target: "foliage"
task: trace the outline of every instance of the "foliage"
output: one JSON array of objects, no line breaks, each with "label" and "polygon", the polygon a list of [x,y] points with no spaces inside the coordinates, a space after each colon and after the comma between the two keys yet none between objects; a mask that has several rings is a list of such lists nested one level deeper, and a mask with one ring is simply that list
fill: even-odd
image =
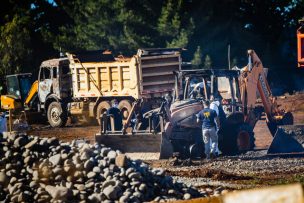
[{"label": "foliage", "polygon": [[211,69],[212,67],[212,62],[211,58],[208,54],[205,56],[204,63],[204,69]]},{"label": "foliage", "polygon": [[6,23],[0,27],[0,53],[1,57],[0,62],[0,71],[1,75],[5,75],[10,74],[21,72],[28,66],[31,58],[31,49],[29,49],[30,45],[30,34],[29,30],[27,26],[30,22],[28,16],[22,16],[16,14],[11,21]]},{"label": "foliage", "polygon": [[194,67],[198,67],[201,66],[202,62],[202,54],[200,46],[198,46],[195,52],[192,60],[191,63]]},{"label": "foliage", "polygon": [[[295,33],[298,25],[297,20],[303,16],[304,0],[273,0],[269,1],[255,0],[228,0],[219,2],[206,0],[111,0],[56,0],[52,1],[44,0],[27,0],[23,1],[11,0],[4,0],[0,9],[0,74],[29,71],[35,73],[41,61],[52,57],[58,57],[59,50],[72,52],[97,49],[110,49],[116,54],[132,55],[140,47],[184,47],[188,50],[183,56],[184,61],[192,60],[193,64],[200,64],[206,68],[228,68],[227,59],[227,45],[231,44],[231,56],[233,65],[243,66],[247,63],[246,50],[251,48],[256,50],[266,66],[270,68],[296,67],[296,46]],[[201,56],[205,56],[203,62]]]}]

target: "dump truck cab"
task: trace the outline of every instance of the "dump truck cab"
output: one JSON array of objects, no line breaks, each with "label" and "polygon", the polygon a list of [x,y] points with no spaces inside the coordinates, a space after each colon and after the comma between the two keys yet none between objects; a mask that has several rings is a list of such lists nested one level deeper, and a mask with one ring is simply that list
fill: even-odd
[{"label": "dump truck cab", "polygon": [[59,102],[68,98],[71,96],[71,78],[70,73],[69,62],[67,58],[61,58],[57,59],[53,59],[42,62],[39,72],[38,79],[38,95],[40,103],[42,108],[46,109],[51,101],[55,101]]},{"label": "dump truck cab", "polygon": [[53,127],[58,127],[64,125],[67,119],[66,104],[68,102],[71,100],[71,77],[70,73],[69,62],[67,58],[57,58],[59,59],[54,59],[43,61],[40,67],[38,78],[38,87],[37,91],[39,100],[38,109],[47,115],[48,120]]}]

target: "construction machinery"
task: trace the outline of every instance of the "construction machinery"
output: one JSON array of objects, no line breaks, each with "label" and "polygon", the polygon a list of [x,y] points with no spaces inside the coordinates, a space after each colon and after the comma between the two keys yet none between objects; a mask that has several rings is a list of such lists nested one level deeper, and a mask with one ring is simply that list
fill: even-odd
[{"label": "construction machinery", "polygon": [[[96,135],[96,140],[104,144],[120,149],[125,152],[160,152],[159,159],[170,158],[175,152],[182,157],[201,157],[203,148],[201,140],[201,125],[196,122],[196,114],[202,110],[202,101],[216,98],[220,99],[225,115],[218,133],[219,135],[219,149],[225,154],[234,154],[254,149],[254,136],[253,129],[261,114],[261,108],[256,105],[257,91],[260,95],[266,116],[266,121],[271,132],[275,133],[279,125],[289,125],[293,124],[293,119],[292,114],[279,108],[272,94],[267,81],[261,61],[253,50],[249,50],[248,53],[249,64],[241,70],[186,70],[175,72],[175,83],[174,100],[168,112],[165,107],[168,102],[164,101],[160,108],[154,109],[143,116],[150,121],[147,130],[143,129],[135,129],[129,133],[124,130],[120,131],[107,131],[105,127],[110,118],[105,115],[102,119],[103,124],[100,133]],[[283,133],[275,134],[274,140],[283,136],[292,139],[294,138]],[[274,153],[279,150],[274,146],[270,151]],[[287,151],[292,152],[296,148],[289,147]],[[153,125],[153,120],[159,121],[158,125]],[[139,103],[134,103],[134,110]],[[279,147],[285,147],[284,144]]]},{"label": "construction machinery", "polygon": [[180,49],[139,49],[136,55],[130,58],[126,58],[122,56],[115,58],[112,53],[106,50],[102,51],[93,51],[74,54],[67,53],[65,57],[43,61],[40,67],[37,81],[35,81],[31,87],[29,83],[25,83],[25,79],[29,79],[28,74],[23,74],[7,77],[8,85],[8,94],[11,96],[1,96],[2,106],[6,108],[26,108],[28,112],[35,113],[39,113],[45,116],[52,127],[60,127],[65,125],[69,116],[83,119],[87,121],[99,119],[103,112],[106,112],[111,106],[110,102],[115,98],[119,103],[118,107],[121,111],[125,121],[132,107],[132,102],[139,99],[144,100],[145,107],[148,111],[159,106],[161,102],[159,98],[173,90],[175,81],[172,72],[180,70],[181,62]]},{"label": "construction machinery", "polygon": [[3,91],[6,93],[1,95],[1,109],[6,110],[19,110],[23,109],[23,104],[25,101],[32,84],[32,75],[29,73],[24,73],[20,74],[8,75],[7,74],[5,84],[6,88],[7,89]]},{"label": "construction machinery", "polygon": [[297,45],[298,61],[298,67],[300,68],[304,68],[304,18],[303,18],[299,20],[300,26],[297,31]]}]

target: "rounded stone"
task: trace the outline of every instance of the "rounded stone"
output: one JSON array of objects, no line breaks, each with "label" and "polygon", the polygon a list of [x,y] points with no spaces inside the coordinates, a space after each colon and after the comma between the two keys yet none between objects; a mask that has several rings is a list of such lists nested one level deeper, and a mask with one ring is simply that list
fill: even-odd
[{"label": "rounded stone", "polygon": [[96,173],[94,172],[89,172],[87,175],[88,178],[90,179],[95,177],[96,175]]},{"label": "rounded stone", "polygon": [[101,169],[98,167],[94,167],[93,170],[93,172],[98,173],[96,174],[101,173]]},{"label": "rounded stone", "polygon": [[185,193],[183,198],[186,200],[192,199],[191,198],[191,194],[187,193]]}]

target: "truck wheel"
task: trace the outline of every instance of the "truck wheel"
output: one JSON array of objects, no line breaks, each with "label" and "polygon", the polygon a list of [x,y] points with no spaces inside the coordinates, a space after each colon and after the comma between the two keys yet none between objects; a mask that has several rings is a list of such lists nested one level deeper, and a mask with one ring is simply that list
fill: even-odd
[{"label": "truck wheel", "polygon": [[96,117],[97,120],[99,125],[101,124],[100,121],[100,116],[105,112],[111,107],[110,103],[107,101],[103,101],[99,103],[97,108]]},{"label": "truck wheel", "polygon": [[241,123],[239,124],[225,126],[222,130],[221,135],[221,139],[219,139],[219,146],[220,152],[221,150],[224,155],[235,155],[241,152],[242,152],[254,149],[255,146],[254,141],[255,143],[254,133],[252,128],[249,124],[245,123]]},{"label": "truck wheel", "polygon": [[67,114],[65,110],[64,110],[59,102],[53,102],[48,106],[47,117],[49,122],[52,127],[61,127],[65,125],[67,121]]},{"label": "truck wheel", "polygon": [[132,107],[132,105],[131,105],[129,100],[123,100],[119,102],[118,108],[120,109],[123,120],[127,120],[128,117]]}]

